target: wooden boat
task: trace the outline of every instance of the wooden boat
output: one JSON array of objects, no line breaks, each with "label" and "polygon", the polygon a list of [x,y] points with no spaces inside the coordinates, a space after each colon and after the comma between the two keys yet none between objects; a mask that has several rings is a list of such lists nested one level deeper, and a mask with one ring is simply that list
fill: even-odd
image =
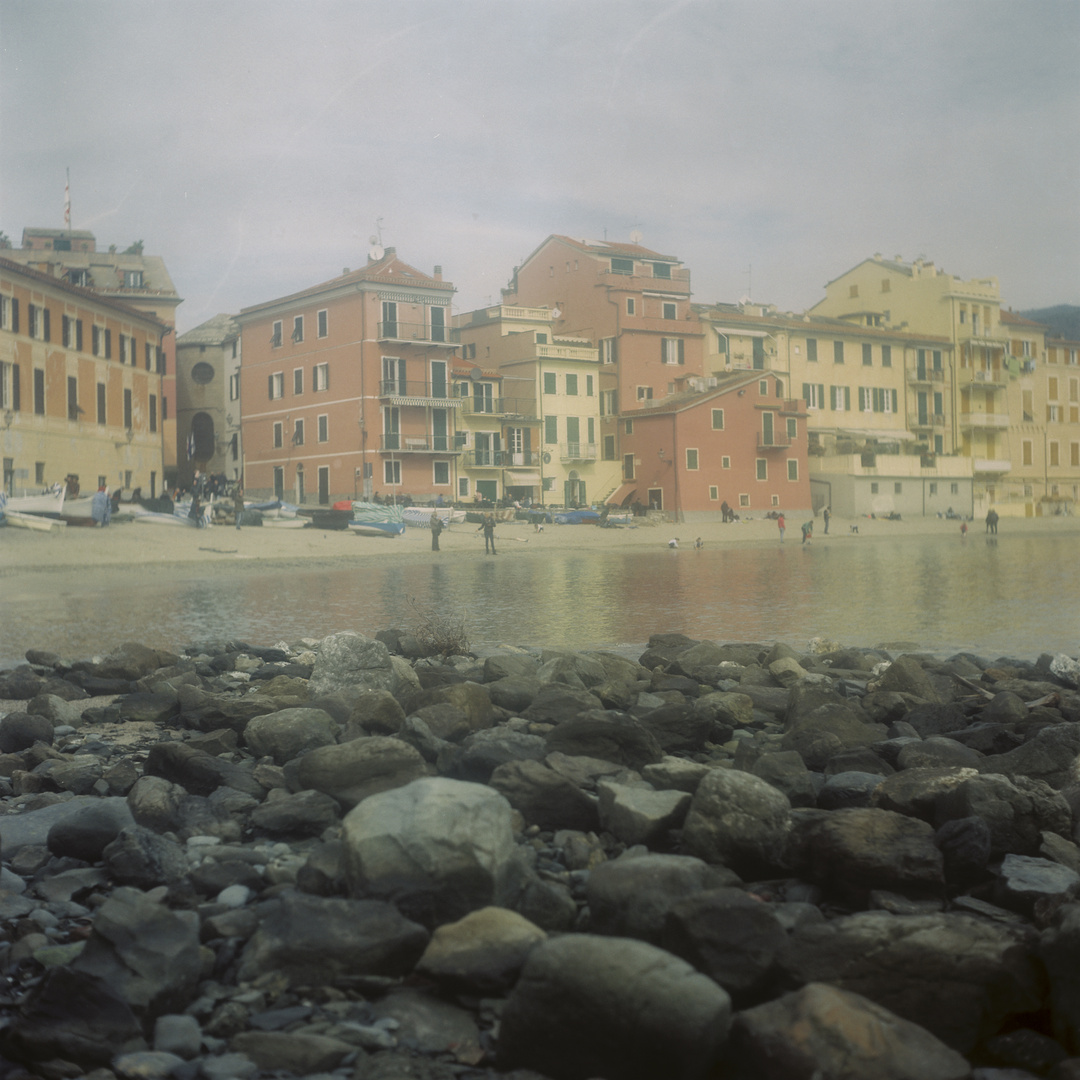
[{"label": "wooden boat", "polygon": [[38,514],[18,511],[5,507],[2,512],[4,522],[10,526],[37,531],[53,531],[66,527],[66,523],[59,518],[45,516]]},{"label": "wooden boat", "polygon": [[431,515],[434,511],[445,527],[449,527],[452,524],[463,524],[466,520],[466,511],[455,509],[451,507],[422,507],[414,506],[401,509],[405,524],[411,527],[425,528],[429,526]]},{"label": "wooden boat", "polygon": [[269,519],[296,519],[299,509],[296,505],[285,502],[279,499],[257,503],[245,503],[246,509],[257,510],[263,516],[264,522]]},{"label": "wooden boat", "polygon": [[63,510],[65,498],[65,490],[61,485],[60,489],[36,494],[24,494],[20,496],[6,495],[6,508],[16,512],[38,514],[50,514],[59,515]]},{"label": "wooden boat", "polygon": [[354,501],[351,505],[352,518],[348,523],[348,529],[360,535],[387,536],[395,536],[403,534],[406,527],[403,515],[403,508],[397,506]]},{"label": "wooden boat", "polygon": [[302,529],[307,527],[308,523],[307,519],[298,517],[271,517],[269,518],[264,518],[260,527],[282,529]]}]

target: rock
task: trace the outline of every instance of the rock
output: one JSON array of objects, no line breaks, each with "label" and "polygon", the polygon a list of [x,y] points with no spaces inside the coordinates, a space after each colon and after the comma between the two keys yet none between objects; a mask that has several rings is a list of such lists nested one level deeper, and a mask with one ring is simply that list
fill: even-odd
[{"label": "rock", "polygon": [[531,704],[521,713],[522,717],[534,723],[559,725],[569,720],[596,709],[600,701],[594,694],[582,689],[578,689],[558,683],[548,683],[541,686]]},{"label": "rock", "polygon": [[716,724],[705,712],[699,711],[689,702],[664,704],[643,714],[638,712],[638,718],[654,736],[665,754],[688,753],[702,749],[706,741],[711,737]]},{"label": "rock", "polygon": [[1075,689],[1080,689],[1080,661],[1071,658],[1064,654],[1055,654],[1049,666],[1049,670],[1054,676],[1067,685]]},{"label": "rock", "polygon": [[515,912],[496,907],[486,907],[466,915],[462,920],[437,927],[415,971],[456,992],[498,997],[507,993],[516,981],[531,949],[548,937],[544,931]]},{"label": "rock", "polygon": [[126,642],[99,662],[76,666],[97,678],[135,681],[176,660],[176,658],[136,642]]},{"label": "rock", "polygon": [[[395,735],[401,730],[405,720],[405,710],[389,690],[371,689],[351,696],[352,705],[348,720],[348,730],[354,732],[349,738],[356,738],[355,730],[358,726],[364,734]],[[342,741],[348,741],[343,737]]]},{"label": "rock", "polygon": [[575,935],[550,940],[534,948],[503,1010],[498,1056],[499,1069],[526,1067],[551,1076],[604,1077],[608,1080],[655,1080],[660,1076],[705,1077],[726,1037],[730,1023],[730,999],[722,989],[681,960],[649,944],[628,939]]},{"label": "rock", "polygon": [[571,719],[565,720],[546,736],[546,745],[548,752],[559,752],[572,756],[595,757],[635,769],[660,761],[664,755],[659,742],[642,722],[626,715],[595,709]]},{"label": "rock", "polygon": [[695,855],[711,863],[720,863],[745,876],[754,877],[780,865],[790,820],[790,804],[785,796],[763,780],[745,773],[717,769],[702,779],[693,798],[683,831],[683,848],[688,854]]},{"label": "rock", "polygon": [[[76,725],[80,723],[85,705],[80,701],[70,701],[54,694],[43,693],[32,699],[26,706],[27,714],[39,716],[49,721],[53,726]],[[86,696],[83,692],[80,696],[84,701]],[[51,742],[51,739],[41,740]]]},{"label": "rock", "polygon": [[121,722],[149,722],[157,724],[163,724],[177,717],[181,710],[178,693],[137,692],[120,697],[115,703]]},{"label": "rock", "polygon": [[882,774],[854,771],[835,773],[827,778],[817,796],[817,806],[826,810],[834,810],[852,807],[866,807],[870,805],[873,793],[885,778]]},{"label": "rock", "polygon": [[904,655],[893,660],[878,682],[879,690],[909,694],[931,703],[940,703],[940,698],[924,668],[914,656]]},{"label": "rock", "polygon": [[1007,753],[988,756],[983,763],[984,771],[1003,774],[1015,780],[1019,776],[1043,780],[1055,789],[1060,789],[1077,780],[1077,758],[1080,753],[1080,724],[1058,724],[1041,730],[1031,739]]},{"label": "rock", "polygon": [[277,788],[264,802],[253,810],[250,817],[251,826],[257,830],[278,836],[318,836],[340,819],[340,809],[336,800],[321,792],[310,790],[289,794]]},{"label": "rock", "polygon": [[818,800],[814,781],[800,754],[794,751],[781,751],[762,754],[747,771],[764,780],[787,796],[790,806],[814,806]]},{"label": "rock", "polygon": [[15,753],[33,746],[37,741],[51,746],[54,738],[54,725],[46,716],[34,715],[27,712],[14,712],[0,718],[0,753]]},{"label": "rock", "polygon": [[176,1068],[184,1066],[184,1059],[169,1052],[153,1050],[149,1051],[138,1051],[118,1054],[111,1062],[111,1069],[120,1080],[166,1080],[175,1075]]},{"label": "rock", "polygon": [[252,719],[244,729],[243,738],[250,751],[258,757],[271,756],[276,764],[281,765],[316,748],[334,745],[336,741],[336,725],[330,716],[321,709],[305,708],[289,708]]},{"label": "rock", "polygon": [[280,972],[287,980],[300,985],[322,985],[340,975],[403,976],[411,970],[427,944],[428,935],[424,928],[402,916],[393,906],[378,900],[315,897],[299,893],[286,893],[267,905],[257,929],[243,949],[238,978],[249,981],[271,972]]},{"label": "rock", "polygon": [[267,1032],[247,1031],[235,1035],[230,1041],[230,1049],[250,1059],[259,1068],[265,1070],[282,1070],[298,1076],[329,1072],[336,1068],[344,1058],[355,1050],[354,1046],[341,1040],[320,1035],[300,1032]]},{"label": "rock", "polygon": [[182,1011],[194,996],[201,968],[198,919],[194,912],[172,911],[136,889],[118,886],[98,909],[84,951],[72,965],[73,971],[103,979],[133,1010],[152,1019],[164,1013]]},{"label": "rock", "polygon": [[527,653],[516,652],[512,653],[497,653],[485,658],[483,668],[484,683],[489,684],[510,677],[534,677],[539,667],[539,662],[537,658]]},{"label": "rock", "polygon": [[712,768],[706,764],[681,758],[664,756],[661,762],[644,766],[641,772],[642,778],[657,790],[671,790],[684,791],[692,795],[703,778]]},{"label": "rock", "polygon": [[322,792],[337,800],[343,808],[350,809],[373,795],[409,784],[427,773],[427,767],[419,751],[400,739],[386,736],[373,736],[354,739],[340,745],[323,747],[305,754],[298,763],[297,776],[302,787]]},{"label": "rock", "polygon": [[132,824],[132,815],[122,800],[110,800],[95,800],[82,806],[53,825],[49,830],[46,841],[50,852],[57,857],[73,857],[92,864],[100,860],[106,847],[116,838],[122,829]]},{"label": "rock", "polygon": [[1049,1003],[1054,1037],[1072,1053],[1080,1052],[1080,902],[1064,904],[1053,916],[1051,926],[1042,932],[1038,948],[1038,954],[1046,968],[1050,983]]},{"label": "rock", "polygon": [[[520,715],[531,706],[541,690],[541,684],[535,676],[517,676],[509,675],[496,681],[484,684],[493,705],[506,710],[515,715]],[[590,707],[595,707],[595,698],[590,703]]]},{"label": "rock", "polygon": [[[54,825],[70,816],[79,814],[88,807],[99,807],[105,804],[113,808],[122,820],[129,813],[125,800],[117,797],[76,796],[35,810],[31,810],[15,815],[0,817],[0,835],[4,859],[9,860],[26,846],[45,846],[50,832]],[[134,824],[134,820],[128,820],[127,824]]]},{"label": "rock", "polygon": [[174,842],[138,825],[129,825],[122,829],[113,840],[103,849],[102,858],[109,873],[118,883],[149,891],[159,885],[176,886],[186,877],[188,864],[182,848]]},{"label": "rock", "polygon": [[509,802],[489,787],[432,777],[372,796],[355,807],[343,820],[343,834],[349,890],[353,896],[369,896],[392,901],[405,915],[429,927],[460,919],[469,912],[497,901],[507,861],[514,848]]},{"label": "rock", "polygon": [[978,770],[983,757],[979,752],[952,739],[938,736],[932,736],[923,740],[910,742],[901,749],[897,759],[897,767],[902,770],[921,767],[947,767],[951,766],[971,768]]},{"label": "rock", "polygon": [[597,828],[599,820],[597,803],[579,787],[565,777],[538,761],[525,760],[509,762],[499,766],[492,772],[489,783],[497,791],[523,816],[526,822],[542,829],[568,828],[589,831]]},{"label": "rock", "polygon": [[[929,823],[936,823],[939,819],[938,806],[944,796],[978,775],[973,769],[950,767],[922,767],[907,769],[886,778],[874,791],[870,802],[874,807],[918,818]],[[956,816],[969,816],[965,813]]]},{"label": "rock", "polygon": [[450,1055],[458,1062],[476,1064],[485,1056],[480,1047],[480,1036],[475,1020],[467,1011],[455,1005],[409,987],[390,992],[374,1006],[377,1022],[393,1022],[399,1041],[422,1054],[443,1056]]},{"label": "rock", "polygon": [[207,733],[222,728],[227,728],[240,734],[254,717],[274,712],[277,707],[276,703],[265,695],[253,694],[240,698],[226,694],[212,694],[196,686],[181,685],[177,691],[181,709],[181,721],[186,727]]},{"label": "rock", "polygon": [[191,794],[208,796],[222,785],[261,799],[266,791],[253,778],[249,768],[211,755],[178,742],[164,742],[153,745],[147,755],[145,770],[146,775],[158,776],[180,785]]},{"label": "rock", "polygon": [[627,855],[598,864],[589,875],[586,893],[589,906],[591,932],[616,937],[630,937],[660,945],[667,915],[677,903],[688,896],[739,883],[737,875],[722,867],[712,866],[692,856],[650,853],[636,856]]},{"label": "rock", "polygon": [[1074,899],[1080,894],[1080,875],[1074,870],[1043,858],[1012,854],[1007,854],[1003,860],[994,891],[994,901],[1003,907],[1030,916],[1035,915],[1037,903],[1049,901],[1058,904]]},{"label": "rock", "polygon": [[596,659],[584,653],[564,653],[545,658],[537,671],[537,676],[541,684],[552,683],[562,684],[581,690],[600,685],[607,680],[607,674],[603,665]]},{"label": "rock", "polygon": [[734,1055],[747,1074],[763,1080],[807,1080],[856,1077],[877,1080],[967,1080],[971,1068],[963,1057],[925,1030],[862,996],[815,982],[796,992],[737,1014],[732,1033]]},{"label": "rock", "polygon": [[420,683],[411,666],[403,658],[391,655],[385,644],[352,631],[343,631],[323,639],[320,643],[315,664],[310,676],[310,690],[313,695],[324,695],[359,687],[366,690],[385,690],[398,697],[407,690],[419,690]]},{"label": "rock", "polygon": [[976,816],[948,820],[935,833],[934,842],[942,853],[946,881],[957,888],[978,880],[983,875],[992,854],[992,833],[985,820]]},{"label": "rock", "polygon": [[806,678],[807,672],[793,657],[782,657],[769,663],[768,668],[769,672],[779,685],[786,687],[790,687]]},{"label": "rock", "polygon": [[[621,784],[610,781],[599,781],[598,786],[600,827],[627,845],[663,846],[670,831],[681,827],[689,810],[691,797],[688,793],[679,791],[657,791],[647,786]],[[566,827],[576,827],[564,821]]]},{"label": "rock", "polygon": [[451,778],[479,783],[488,783],[495,769],[504,764],[528,760],[542,761],[547,752],[543,738],[501,725],[496,727],[467,736],[458,752],[444,764],[440,760],[440,771]]}]

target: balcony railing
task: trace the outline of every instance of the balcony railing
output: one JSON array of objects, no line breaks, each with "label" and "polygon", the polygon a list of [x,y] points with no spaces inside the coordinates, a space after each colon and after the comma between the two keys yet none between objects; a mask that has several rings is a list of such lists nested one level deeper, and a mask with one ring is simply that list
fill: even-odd
[{"label": "balcony railing", "polygon": [[476,449],[465,453],[463,459],[464,467],[481,468],[513,468],[536,467],[540,465],[540,454],[537,450],[528,452],[503,450],[482,450]]},{"label": "balcony railing", "polygon": [[758,450],[765,450],[789,448],[792,443],[792,438],[785,433],[775,432],[770,436],[766,436],[759,432],[757,442]]},{"label": "balcony railing", "polygon": [[411,402],[420,405],[435,403],[441,407],[460,408],[463,399],[451,396],[449,385],[444,383],[433,384],[425,380],[413,380],[392,379],[380,381],[380,396],[399,400],[406,403]]},{"label": "balcony railing", "polygon": [[909,382],[918,383],[944,383],[944,371],[927,368],[920,368],[914,366],[907,369],[907,377]]},{"label": "balcony railing", "polygon": [[960,428],[992,429],[999,430],[1007,428],[1010,422],[1008,414],[976,412],[960,413],[959,420]]},{"label": "balcony railing", "polygon": [[909,427],[917,429],[935,429],[944,428],[946,422],[944,414],[926,412],[928,413],[912,413],[908,414],[908,423]]},{"label": "balcony railing", "polygon": [[447,326],[433,326],[423,323],[396,321],[380,321],[377,326],[377,339],[382,341],[419,342],[427,344],[454,346],[460,342],[460,332],[458,328]]},{"label": "balcony railing", "polygon": [[536,418],[536,408],[535,401],[530,398],[480,398],[473,396],[460,398],[462,411],[467,415],[511,416],[526,418]]},{"label": "balcony railing", "polygon": [[421,435],[385,434],[380,437],[380,451],[395,453],[448,453],[461,454],[461,449],[456,443],[452,435]]},{"label": "balcony railing", "polygon": [[990,473],[997,474],[1001,474],[1009,472],[1011,468],[1011,461],[1003,459],[985,459],[975,458],[973,461],[973,471],[977,474],[985,474]]},{"label": "balcony railing", "polygon": [[597,460],[597,448],[595,443],[579,442],[567,442],[560,447],[560,454],[561,460],[566,461]]},{"label": "balcony railing", "polygon": [[961,369],[960,382],[964,382],[964,375],[967,374],[971,384],[992,391],[1004,389],[1007,384],[1007,373],[1004,369],[982,370]]}]

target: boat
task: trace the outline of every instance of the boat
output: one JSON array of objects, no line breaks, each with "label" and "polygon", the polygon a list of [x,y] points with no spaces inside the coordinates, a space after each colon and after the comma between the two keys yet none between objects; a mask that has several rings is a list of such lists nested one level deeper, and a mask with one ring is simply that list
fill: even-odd
[{"label": "boat", "polygon": [[65,498],[65,488],[59,485],[55,488],[46,492],[35,494],[24,494],[20,496],[6,495],[6,509],[21,513],[60,515],[63,509]]},{"label": "boat", "polygon": [[249,502],[245,504],[246,509],[259,511],[264,519],[264,524],[267,519],[296,519],[299,510],[298,506],[283,501],[278,499],[257,503]]},{"label": "boat", "polygon": [[393,505],[388,505],[365,502],[352,502],[352,518],[348,523],[348,529],[360,535],[385,536],[396,536],[404,533],[406,527],[403,515],[403,508]]},{"label": "boat", "polygon": [[38,531],[53,531],[66,527],[66,523],[59,518],[45,516],[38,514],[12,510],[6,507],[2,511],[4,522],[10,526]]},{"label": "boat", "polygon": [[431,516],[434,511],[443,524],[444,529],[452,524],[461,524],[466,522],[466,511],[455,509],[451,507],[423,507],[413,506],[406,507],[401,510],[405,524],[409,526],[425,528],[429,526]]},{"label": "boat", "polygon": [[332,530],[345,530],[352,517],[351,503],[348,509],[336,507],[322,507],[302,508],[297,511],[299,517],[310,521],[313,526],[317,528]]},{"label": "boat", "polygon": [[296,517],[269,517],[262,520],[260,527],[268,528],[287,529],[302,529],[307,527],[309,523],[306,518]]},{"label": "boat", "polygon": [[601,514],[593,510],[582,508],[555,512],[553,516],[555,524],[599,524]]}]

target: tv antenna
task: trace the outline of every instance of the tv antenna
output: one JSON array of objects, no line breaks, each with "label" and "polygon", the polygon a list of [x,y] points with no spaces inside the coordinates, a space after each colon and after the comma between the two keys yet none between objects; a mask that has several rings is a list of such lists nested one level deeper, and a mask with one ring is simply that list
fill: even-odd
[{"label": "tv antenna", "polygon": [[381,227],[383,218],[379,217],[376,222],[376,228],[377,232],[368,239],[371,246],[369,253],[369,257],[376,261],[380,260],[384,256],[385,252],[382,243]]}]

